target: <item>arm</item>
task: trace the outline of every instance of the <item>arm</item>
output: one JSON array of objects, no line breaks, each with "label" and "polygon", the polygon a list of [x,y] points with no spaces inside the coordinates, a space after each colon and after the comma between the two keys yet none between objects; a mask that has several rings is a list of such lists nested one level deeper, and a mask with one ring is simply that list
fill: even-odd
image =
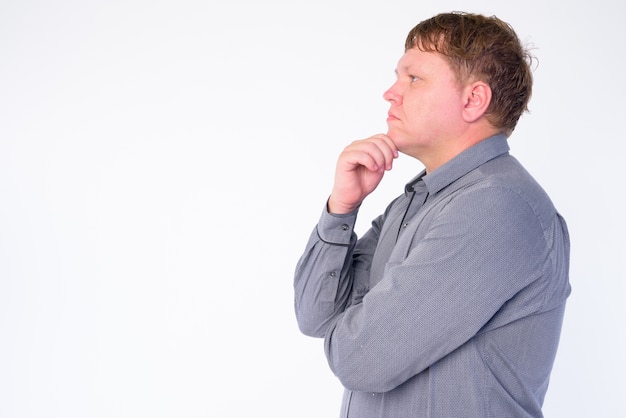
[{"label": "arm", "polygon": [[311,234],[304,253],[297,265],[294,283],[296,315],[300,329],[307,335],[322,337],[331,322],[350,304],[357,303],[369,287],[369,268],[378,237],[376,222],[370,231],[358,242],[353,230],[359,206],[365,198],[376,188],[386,171],[392,169],[392,160],[398,156],[398,152],[390,138],[385,135],[380,134],[364,140],[355,141],[345,148],[338,158],[333,189],[324,212],[316,228]]},{"label": "arm", "polygon": [[[507,302],[538,277],[537,273],[548,257],[542,229],[532,209],[517,194],[498,188],[485,188],[438,204],[428,209],[434,213],[425,227],[426,232],[408,248],[406,258],[392,259],[386,267],[384,277],[365,297],[361,304],[350,307],[331,324],[326,333],[325,348],[330,367],[346,388],[358,391],[387,392],[421,372],[474,337]],[[539,294],[523,309],[528,309],[527,315],[540,308],[546,296]],[[530,252],[538,256],[523,257]]]},{"label": "arm", "polygon": [[349,306],[359,303],[369,288],[369,268],[376,245],[378,234],[377,222],[374,222],[372,227],[358,242],[353,229],[356,218],[356,212],[344,215],[332,215],[325,210],[310,237],[304,252],[297,264],[294,282],[295,304],[296,317],[301,331],[308,336],[324,337],[329,326]]}]

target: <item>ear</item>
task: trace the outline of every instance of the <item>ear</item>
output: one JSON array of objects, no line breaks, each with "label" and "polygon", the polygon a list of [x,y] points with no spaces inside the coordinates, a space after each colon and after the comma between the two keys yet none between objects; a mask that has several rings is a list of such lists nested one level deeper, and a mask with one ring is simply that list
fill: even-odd
[{"label": "ear", "polygon": [[466,122],[470,123],[475,121],[482,117],[486,111],[491,101],[492,94],[490,86],[482,81],[475,81],[466,86],[464,99],[465,103],[463,110],[463,117]]}]

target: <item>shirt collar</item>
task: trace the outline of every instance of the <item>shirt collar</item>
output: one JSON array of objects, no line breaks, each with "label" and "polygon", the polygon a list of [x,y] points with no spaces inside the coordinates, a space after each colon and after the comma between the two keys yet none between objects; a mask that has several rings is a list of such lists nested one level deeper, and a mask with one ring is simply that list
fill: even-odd
[{"label": "shirt collar", "polygon": [[432,172],[427,174],[425,170],[420,173],[405,186],[405,193],[413,192],[413,186],[421,180],[423,180],[430,195],[435,194],[447,186],[481,165],[492,159],[509,152],[509,146],[505,134],[497,134],[482,141],[465,150]]}]

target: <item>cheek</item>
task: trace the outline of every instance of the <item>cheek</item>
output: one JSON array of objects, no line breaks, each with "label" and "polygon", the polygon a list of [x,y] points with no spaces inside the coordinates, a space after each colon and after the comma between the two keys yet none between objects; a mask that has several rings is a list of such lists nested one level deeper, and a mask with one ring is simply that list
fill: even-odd
[{"label": "cheek", "polygon": [[458,97],[454,97],[443,95],[434,95],[425,100],[418,109],[425,118],[426,116],[431,120],[446,121],[453,117],[458,113],[459,107],[459,102]]},{"label": "cheek", "polygon": [[437,117],[437,114],[442,106],[438,98],[425,95],[420,96],[404,102],[404,110],[407,116],[407,120],[411,121],[412,124],[423,124]]},{"label": "cheek", "polygon": [[428,98],[422,95],[410,95],[412,96],[405,95],[403,102],[403,109],[407,117],[412,120],[429,111]]}]

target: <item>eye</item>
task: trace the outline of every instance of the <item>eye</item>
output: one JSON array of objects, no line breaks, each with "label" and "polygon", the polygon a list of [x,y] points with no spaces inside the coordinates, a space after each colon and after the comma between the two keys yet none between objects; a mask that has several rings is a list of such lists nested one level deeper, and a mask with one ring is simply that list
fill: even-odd
[{"label": "eye", "polygon": [[411,83],[412,83],[419,80],[419,77],[412,75],[410,75],[408,76]]}]

